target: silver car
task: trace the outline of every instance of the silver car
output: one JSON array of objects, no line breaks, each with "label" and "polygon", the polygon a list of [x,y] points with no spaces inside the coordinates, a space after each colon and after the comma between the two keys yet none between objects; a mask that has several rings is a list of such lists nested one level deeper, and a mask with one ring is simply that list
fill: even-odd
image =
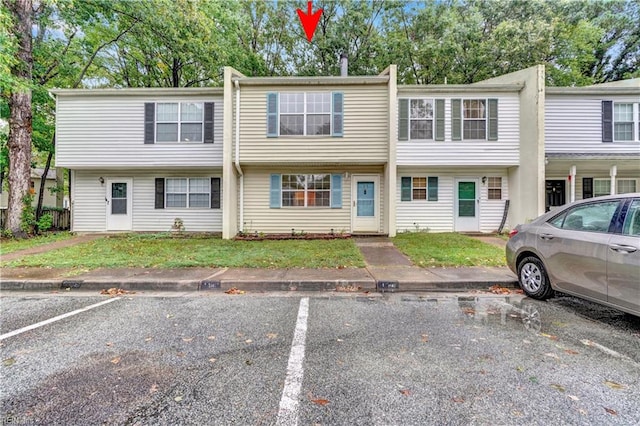
[{"label": "silver car", "polygon": [[640,193],[633,193],[587,199],[569,204],[547,213],[527,224],[518,226],[512,230],[506,248],[507,265],[518,277],[520,285],[528,296],[538,299],[550,298],[555,290],[610,306],[640,317]]}]

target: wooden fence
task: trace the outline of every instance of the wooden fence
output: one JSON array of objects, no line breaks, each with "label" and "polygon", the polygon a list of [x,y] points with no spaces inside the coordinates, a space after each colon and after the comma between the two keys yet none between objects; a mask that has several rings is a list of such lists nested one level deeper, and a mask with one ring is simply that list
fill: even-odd
[{"label": "wooden fence", "polygon": [[[43,210],[43,214],[51,213],[53,220],[53,225],[51,230],[70,230],[70,210],[68,209],[61,210],[57,209],[49,209],[45,207]],[[0,229],[5,229],[6,223],[7,213],[7,209],[2,208],[4,209],[0,209]]]}]

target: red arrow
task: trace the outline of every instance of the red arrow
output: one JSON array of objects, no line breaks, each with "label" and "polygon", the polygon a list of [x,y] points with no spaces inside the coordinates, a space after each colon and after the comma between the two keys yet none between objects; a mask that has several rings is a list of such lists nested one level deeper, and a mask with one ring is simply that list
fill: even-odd
[{"label": "red arrow", "polygon": [[308,12],[306,14],[300,9],[296,9],[301,22],[306,34],[308,41],[311,42],[313,36],[316,29],[321,15],[324,9],[320,9],[313,13],[312,12],[312,1],[308,1],[307,4],[308,8]]}]

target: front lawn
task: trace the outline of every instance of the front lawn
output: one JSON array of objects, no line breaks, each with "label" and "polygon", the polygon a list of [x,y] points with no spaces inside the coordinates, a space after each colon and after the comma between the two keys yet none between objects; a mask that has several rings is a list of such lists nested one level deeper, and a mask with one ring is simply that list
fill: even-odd
[{"label": "front lawn", "polygon": [[51,233],[32,237],[23,239],[3,238],[0,241],[0,254],[6,254],[20,250],[27,249],[45,244],[72,238],[72,234],[68,232],[53,232]]},{"label": "front lawn", "polygon": [[415,265],[423,267],[445,267],[468,266],[505,266],[505,255],[504,250],[494,246],[457,233],[417,233],[403,233],[392,239],[397,248],[407,255]]},{"label": "front lawn", "polygon": [[282,268],[302,267],[309,268],[364,267],[364,262],[358,249],[351,240],[297,240],[275,241],[232,241],[209,237],[173,238],[164,234],[133,234],[122,236],[112,236],[42,254],[27,256],[13,262],[3,262],[2,266],[11,267],[95,268],[102,267],[160,267],[164,268],[187,267],[249,267]]}]

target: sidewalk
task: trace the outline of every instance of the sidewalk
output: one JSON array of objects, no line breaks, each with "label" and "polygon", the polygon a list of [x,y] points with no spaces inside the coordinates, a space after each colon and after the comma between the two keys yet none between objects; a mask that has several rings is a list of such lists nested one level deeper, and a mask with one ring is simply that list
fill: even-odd
[{"label": "sidewalk", "polygon": [[355,238],[355,242],[365,258],[366,268],[321,269],[209,268],[180,268],[172,269],[150,268],[102,268],[80,273],[76,270],[48,268],[5,268],[0,271],[0,290],[56,290],[62,288],[93,290],[97,291],[115,287],[138,292],[151,291],[225,291],[233,287],[243,290],[256,292],[277,291],[456,291],[473,289],[485,290],[494,285],[510,288],[517,288],[517,278],[505,267],[421,268],[415,266],[386,238]]}]

